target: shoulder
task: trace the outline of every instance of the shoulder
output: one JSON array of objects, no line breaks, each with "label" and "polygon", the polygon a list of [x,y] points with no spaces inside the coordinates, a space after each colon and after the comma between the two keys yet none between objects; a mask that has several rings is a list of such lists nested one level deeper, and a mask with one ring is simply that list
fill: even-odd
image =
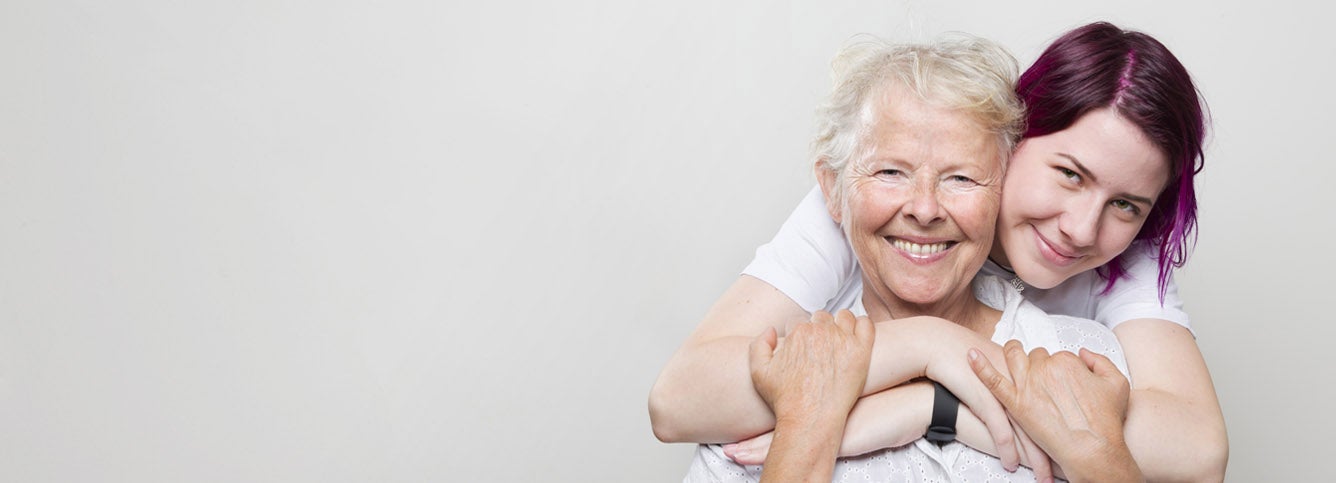
[{"label": "shoulder", "polygon": [[1162,299],[1159,281],[1158,253],[1151,244],[1139,242],[1131,246],[1122,257],[1125,275],[1114,284],[1111,290],[1094,294],[1095,306],[1094,318],[1112,329],[1124,321],[1147,318],[1165,320],[1191,329],[1190,320],[1183,308],[1183,302],[1178,293],[1172,273],[1166,280]]}]

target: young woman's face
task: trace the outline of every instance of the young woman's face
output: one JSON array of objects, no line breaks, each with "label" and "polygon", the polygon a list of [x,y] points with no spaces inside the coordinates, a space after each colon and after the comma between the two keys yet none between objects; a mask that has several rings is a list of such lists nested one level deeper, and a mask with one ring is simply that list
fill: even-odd
[{"label": "young woman's face", "polygon": [[1166,156],[1137,127],[1109,108],[1089,112],[1067,129],[1047,135],[1025,139],[1017,147],[1005,176],[997,232],[998,241],[992,253],[995,259],[1010,266],[1027,284],[1040,288],[1051,288],[1077,274],[1103,265],[1126,250],[1140,229],[1169,177],[1169,164]]}]

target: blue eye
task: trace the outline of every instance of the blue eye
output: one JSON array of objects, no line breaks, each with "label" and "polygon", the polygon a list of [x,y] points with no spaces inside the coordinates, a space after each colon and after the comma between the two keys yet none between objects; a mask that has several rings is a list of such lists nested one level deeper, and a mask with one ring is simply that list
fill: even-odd
[{"label": "blue eye", "polygon": [[877,172],[877,175],[884,176],[897,176],[903,174],[902,170],[894,169],[882,169]]},{"label": "blue eye", "polygon": [[972,184],[976,182],[967,176],[959,175],[953,175],[948,178],[952,181],[963,183],[970,183]]}]

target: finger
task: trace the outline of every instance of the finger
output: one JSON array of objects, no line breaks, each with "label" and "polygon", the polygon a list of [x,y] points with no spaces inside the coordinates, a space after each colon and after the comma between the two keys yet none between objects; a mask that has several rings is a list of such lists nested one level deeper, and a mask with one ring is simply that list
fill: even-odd
[{"label": "finger", "polygon": [[985,356],[977,348],[971,348],[968,352],[970,365],[976,375],[994,397],[988,401],[995,410],[970,406],[975,413],[988,429],[1004,467],[1013,472],[1019,465],[1019,452],[1015,444],[1010,422],[1000,406],[1011,407],[1015,400],[1015,386],[995,369]]},{"label": "finger", "polygon": [[1024,376],[1029,373],[1030,361],[1021,344],[1018,340],[1013,339],[1007,342],[1003,348],[1004,355],[1012,381],[1016,381],[1022,385],[1024,382]]},{"label": "finger", "polygon": [[810,317],[810,322],[817,323],[819,322],[824,323],[829,323],[833,322],[834,318],[829,312],[823,311],[818,311],[813,313],[811,319]]},{"label": "finger", "polygon": [[870,318],[863,316],[856,319],[854,330],[855,337],[869,348],[873,346],[875,342],[875,325]]},{"label": "finger", "polygon": [[990,361],[977,348],[971,348],[968,353],[969,363],[978,378],[989,390],[1000,403],[1010,411],[1014,406],[1015,397],[1015,385],[992,366]]},{"label": "finger", "polygon": [[724,454],[736,462],[743,465],[753,465],[762,464],[766,458],[773,435],[773,431],[753,438],[736,443],[723,446]]},{"label": "finger", "polygon": [[982,404],[967,405],[986,426],[993,440],[1003,467],[1009,471],[1014,471],[1019,467],[1020,457],[1020,451],[1016,442],[1016,438],[1005,411],[996,399],[989,397],[984,393],[985,400]]},{"label": "finger", "polygon": [[852,312],[846,309],[847,310],[840,310],[836,315],[834,321],[836,326],[840,328],[842,332],[852,333],[855,327],[856,319]]},{"label": "finger", "polygon": [[1122,376],[1116,365],[1107,357],[1103,355],[1089,350],[1085,348],[1081,348],[1080,353],[1080,358],[1091,371],[1102,377],[1106,377],[1113,372],[1122,378]]},{"label": "finger", "polygon": [[749,364],[753,372],[758,368],[762,367],[770,361],[772,357],[777,344],[777,335],[774,327],[768,327],[764,332],[756,337],[751,343],[749,347]]},{"label": "finger", "polygon": [[1126,388],[1130,387],[1130,381],[1108,357],[1083,348],[1079,356],[1089,369],[1098,377],[1116,385],[1115,387]]},{"label": "finger", "polygon": [[1023,428],[1016,424],[1014,428],[1030,467],[1034,474],[1036,481],[1052,481],[1053,473],[1051,462],[1047,454],[1025,433]]}]

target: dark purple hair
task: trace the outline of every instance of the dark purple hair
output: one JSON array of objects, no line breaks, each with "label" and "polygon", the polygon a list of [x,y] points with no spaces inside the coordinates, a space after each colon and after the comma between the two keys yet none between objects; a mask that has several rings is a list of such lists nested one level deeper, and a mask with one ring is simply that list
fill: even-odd
[{"label": "dark purple hair", "polygon": [[[1147,240],[1158,249],[1158,286],[1162,302],[1172,268],[1183,266],[1196,236],[1196,203],[1193,178],[1204,162],[1203,144],[1206,130],[1204,108],[1189,73],[1166,47],[1150,36],[1139,32],[1123,30],[1107,22],[1095,22],[1070,31],[1052,43],[1018,81],[1017,92],[1027,109],[1027,127],[1023,137],[1043,136],[1066,129],[1091,110],[1109,107],[1134,124],[1166,155],[1170,163],[1170,179],[1134,240]],[[1121,254],[1096,271],[1107,280],[1105,294],[1126,274]]]}]

